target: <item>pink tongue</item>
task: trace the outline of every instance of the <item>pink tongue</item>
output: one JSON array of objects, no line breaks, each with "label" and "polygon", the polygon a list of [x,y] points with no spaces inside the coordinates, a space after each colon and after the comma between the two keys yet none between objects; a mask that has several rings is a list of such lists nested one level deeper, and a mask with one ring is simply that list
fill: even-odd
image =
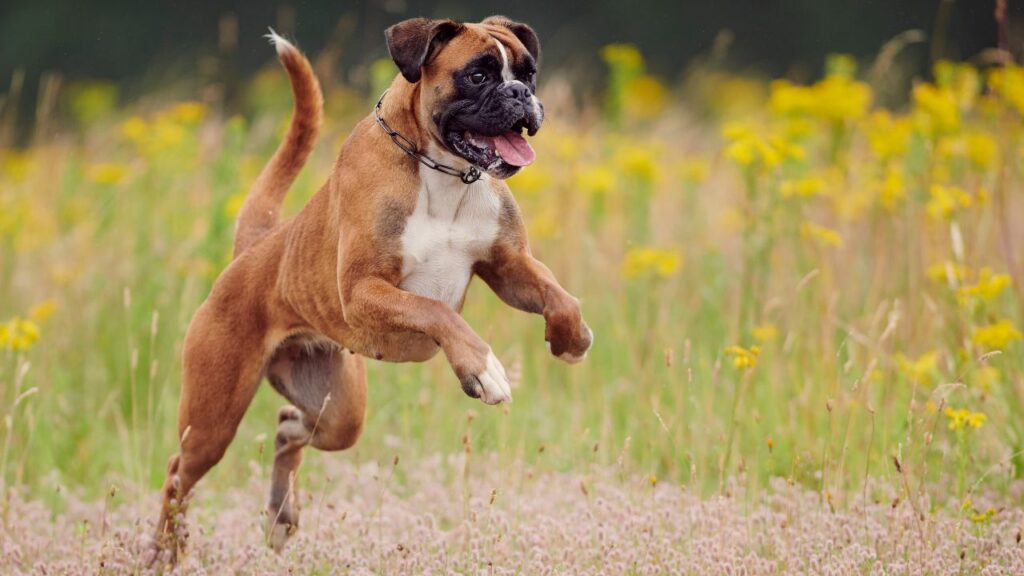
[{"label": "pink tongue", "polygon": [[511,131],[493,138],[493,142],[498,153],[505,162],[514,166],[526,166],[532,163],[535,159],[535,152],[525,138],[519,134]]}]

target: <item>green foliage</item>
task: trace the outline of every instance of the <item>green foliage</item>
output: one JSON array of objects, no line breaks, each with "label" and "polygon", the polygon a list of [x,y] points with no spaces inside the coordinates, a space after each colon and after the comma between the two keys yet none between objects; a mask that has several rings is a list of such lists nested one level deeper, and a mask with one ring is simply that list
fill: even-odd
[{"label": "green foliage", "polygon": [[[919,85],[906,115],[870,109],[871,88],[856,80],[851,62],[833,60],[833,73],[811,86],[730,82],[755,94],[721,93],[694,106],[723,106],[714,124],[667,132],[687,115],[681,103],[704,91],[676,95],[654,124],[624,124],[626,85],[643,76],[642,58],[622,48],[606,55],[611,71],[605,121],[598,110],[552,109],[535,142],[539,161],[510,181],[528,221],[533,250],[580,299],[597,341],[585,364],[567,367],[544,351],[542,319],[513,311],[475,282],[464,314],[510,370],[515,403],[491,409],[465,397],[441,356],[420,366],[370,363],[370,410],[364,437],[352,453],[311,456],[312,471],[320,458],[370,459],[475,450],[546,469],[580,470],[602,463],[713,492],[739,476],[753,491],[778,476],[828,493],[861,485],[866,476],[892,476],[894,455],[913,478],[935,481],[955,457],[965,493],[978,478],[1000,488],[1019,472],[997,466],[1023,446],[1020,289],[999,248],[1005,222],[1019,221],[1019,202],[1008,200],[1008,185],[1019,186],[1021,68],[1009,67],[985,95],[952,85]],[[250,120],[219,117],[201,104],[185,101],[148,114],[132,109],[94,115],[81,137],[0,155],[0,327],[0,402],[9,420],[2,433],[4,482],[43,493],[51,476],[99,494],[118,476],[156,487],[175,448],[180,346],[188,321],[229,257],[234,215],[288,120],[284,74],[275,70],[253,83]],[[279,397],[263,386],[212,483],[232,483],[254,463],[268,467]],[[297,210],[326,179],[343,135],[353,123],[332,118],[287,204]],[[947,430],[946,404],[986,416],[977,427]],[[375,88],[387,80],[382,63],[374,77]]]}]

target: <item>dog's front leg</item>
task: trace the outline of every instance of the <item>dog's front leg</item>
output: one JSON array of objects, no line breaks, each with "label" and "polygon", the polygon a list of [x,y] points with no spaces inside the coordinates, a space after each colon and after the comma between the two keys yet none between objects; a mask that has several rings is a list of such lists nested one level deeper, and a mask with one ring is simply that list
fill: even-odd
[{"label": "dog's front leg", "polygon": [[511,388],[504,368],[487,345],[459,314],[442,302],[407,292],[382,279],[370,277],[353,283],[350,290],[343,290],[345,320],[351,328],[393,332],[419,332],[431,337],[444,351],[466,394],[489,404],[496,404],[511,399]]},{"label": "dog's front leg", "polygon": [[579,301],[560,286],[553,274],[543,263],[533,257],[527,249],[512,246],[496,247],[491,261],[478,263],[474,270],[504,302],[517,309],[543,315],[546,323],[545,338],[553,355],[569,363],[575,363],[584,359],[593,341],[592,331],[583,320]]}]

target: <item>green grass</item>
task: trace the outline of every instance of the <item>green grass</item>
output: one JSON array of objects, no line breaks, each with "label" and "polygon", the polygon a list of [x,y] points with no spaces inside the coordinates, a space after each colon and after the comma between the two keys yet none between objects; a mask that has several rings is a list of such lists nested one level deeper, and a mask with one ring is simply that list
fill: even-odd
[{"label": "green grass", "polygon": [[[959,469],[968,488],[978,479],[996,489],[1019,475],[1023,426],[1024,367],[1019,340],[982,362],[971,331],[1003,317],[1020,327],[1020,293],[1008,288],[972,310],[958,305],[949,284],[927,277],[928,266],[944,260],[1009,272],[999,248],[1001,216],[1021,220],[1020,178],[1010,163],[1020,131],[1000,132],[1002,124],[964,111],[964,127],[993,134],[1004,147],[1003,161],[978,172],[939,158],[935,142],[918,133],[899,162],[906,164],[906,197],[894,211],[882,207],[876,195],[856,217],[844,217],[842,202],[868,190],[881,162],[871,154],[863,118],[843,120],[853,135],[837,145],[825,123],[800,141],[807,155],[770,169],[735,164],[723,150],[714,101],[661,109],[656,121],[632,120],[624,133],[590,110],[550,103],[548,122],[536,140],[540,161],[512,182],[532,231],[534,251],[579,299],[597,340],[585,364],[569,367],[545,353],[542,319],[510,310],[478,280],[472,284],[464,315],[515,375],[514,403],[492,409],[464,396],[442,356],[420,366],[369,362],[370,407],[364,436],[353,452],[309,457],[388,461],[433,452],[496,451],[504,462],[521,461],[543,468],[582,471],[602,463],[713,493],[739,473],[752,491],[781,476],[830,495],[860,488],[867,476],[901,482],[892,460],[898,457],[915,490]],[[230,256],[232,210],[278,142],[287,114],[274,106],[252,118],[220,118],[212,105],[201,120],[129,106],[76,131],[21,151],[0,153],[0,319],[28,314],[34,304],[53,297],[57,312],[40,323],[40,339],[26,352],[0,351],[0,400],[13,424],[4,430],[6,482],[44,496],[58,483],[77,486],[96,497],[122,481],[158,487],[166,460],[174,452],[181,343],[190,318]],[[235,483],[253,461],[269,467],[279,396],[263,385],[226,457],[209,477],[213,485]],[[326,178],[343,135],[370,107],[347,92],[328,95],[328,123],[312,159],[288,199],[288,210],[295,213]],[[947,161],[955,184],[989,186],[993,198],[937,222],[926,214],[934,164]],[[780,195],[781,182],[833,169],[841,172],[828,197],[792,200]],[[633,275],[622,272],[631,247],[659,247],[683,260],[680,269],[657,273],[657,262]],[[774,325],[778,336],[761,343],[756,367],[736,370],[727,347],[755,345],[754,326]],[[951,431],[941,409],[946,403],[988,414],[983,428]],[[806,221],[824,223],[842,232],[842,247],[825,246],[800,231]],[[933,349],[937,363],[915,376],[905,363]],[[126,137],[122,122],[138,114],[147,125],[144,134]],[[706,176],[681,176],[681,161],[705,164]],[[975,375],[983,363],[998,369],[996,380],[983,385]],[[967,248],[957,256],[949,238],[954,221]],[[282,72],[258,86],[285,94]],[[612,168],[610,187],[586,177]],[[703,105],[708,116],[697,124],[688,118]],[[14,399],[31,387],[38,390],[15,406]],[[104,179],[100,164],[111,164],[115,175]],[[765,107],[744,112],[772,119]],[[16,374],[30,364],[19,389]]]}]

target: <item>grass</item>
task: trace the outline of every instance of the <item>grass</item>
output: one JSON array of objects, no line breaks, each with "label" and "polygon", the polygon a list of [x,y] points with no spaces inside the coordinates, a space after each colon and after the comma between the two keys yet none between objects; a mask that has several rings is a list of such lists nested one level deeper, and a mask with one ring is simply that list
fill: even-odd
[{"label": "grass", "polygon": [[[256,469],[236,486],[220,492],[203,491],[192,510],[190,549],[176,573],[425,574],[720,574],[725,573],[792,574],[798,573],[1011,574],[1024,570],[1024,556],[1012,542],[1024,516],[1019,508],[1006,509],[983,528],[956,520],[955,514],[932,513],[923,522],[910,506],[893,507],[894,492],[879,501],[853,501],[849,510],[832,511],[821,505],[817,493],[779,479],[756,501],[725,497],[703,498],[678,486],[635,477],[621,478],[614,469],[591,470],[586,474],[541,472],[520,466],[503,466],[493,457],[459,454],[422,458],[414,462],[356,464],[341,458],[325,464],[324,473],[306,474],[310,487],[302,492],[303,525],[281,555],[261,545],[260,516],[268,475]],[[0,559],[6,573],[38,572],[119,574],[141,572],[135,547],[138,527],[150,521],[146,511],[130,506],[106,505],[104,501],[83,502],[76,494],[61,494],[70,511],[52,519],[45,508],[14,494],[10,501],[11,552]],[[400,473],[406,475],[408,490],[392,479]]]},{"label": "grass", "polygon": [[[358,465],[466,452],[494,454],[494,466],[579,474],[610,468],[704,494],[740,494],[753,503],[780,478],[839,510],[895,490],[906,503],[953,501],[954,515],[981,528],[995,521],[971,499],[985,490],[1007,495],[1024,470],[1024,359],[1021,354],[1022,254],[1021,116],[1024,112],[1024,70],[1013,65],[981,71],[964,64],[938,63],[933,81],[918,83],[904,108],[890,112],[872,106],[872,86],[859,80],[850,58],[833,57],[822,80],[810,87],[695,69],[681,86],[668,87],[644,73],[642,57],[627,45],[603,53],[611,71],[609,93],[577,106],[563,77],[550,73],[542,90],[549,117],[535,141],[539,161],[510,182],[529,223],[534,251],[580,299],[597,341],[586,363],[570,368],[545,354],[542,319],[509,310],[478,281],[472,285],[464,314],[514,375],[514,404],[490,409],[465,397],[441,357],[422,365],[370,364],[370,409],[363,440],[350,453],[309,456],[306,476],[339,459]],[[101,500],[112,486],[157,488],[174,447],[180,347],[189,319],[229,258],[234,215],[251,182],[280,139],[289,114],[284,72],[270,66],[249,88],[257,113],[225,118],[217,101],[111,104],[108,90],[77,89],[76,125],[22,150],[0,150],[0,318],[11,318],[0,335],[0,403],[6,410],[1,467],[4,483],[63,510],[67,504],[53,486],[74,486],[86,499]],[[269,468],[278,396],[263,386],[224,461],[204,481],[203,492],[216,493]],[[339,87],[327,95],[327,124],[314,155],[286,201],[295,213],[326,178],[345,132],[370,109],[368,97]]]}]

